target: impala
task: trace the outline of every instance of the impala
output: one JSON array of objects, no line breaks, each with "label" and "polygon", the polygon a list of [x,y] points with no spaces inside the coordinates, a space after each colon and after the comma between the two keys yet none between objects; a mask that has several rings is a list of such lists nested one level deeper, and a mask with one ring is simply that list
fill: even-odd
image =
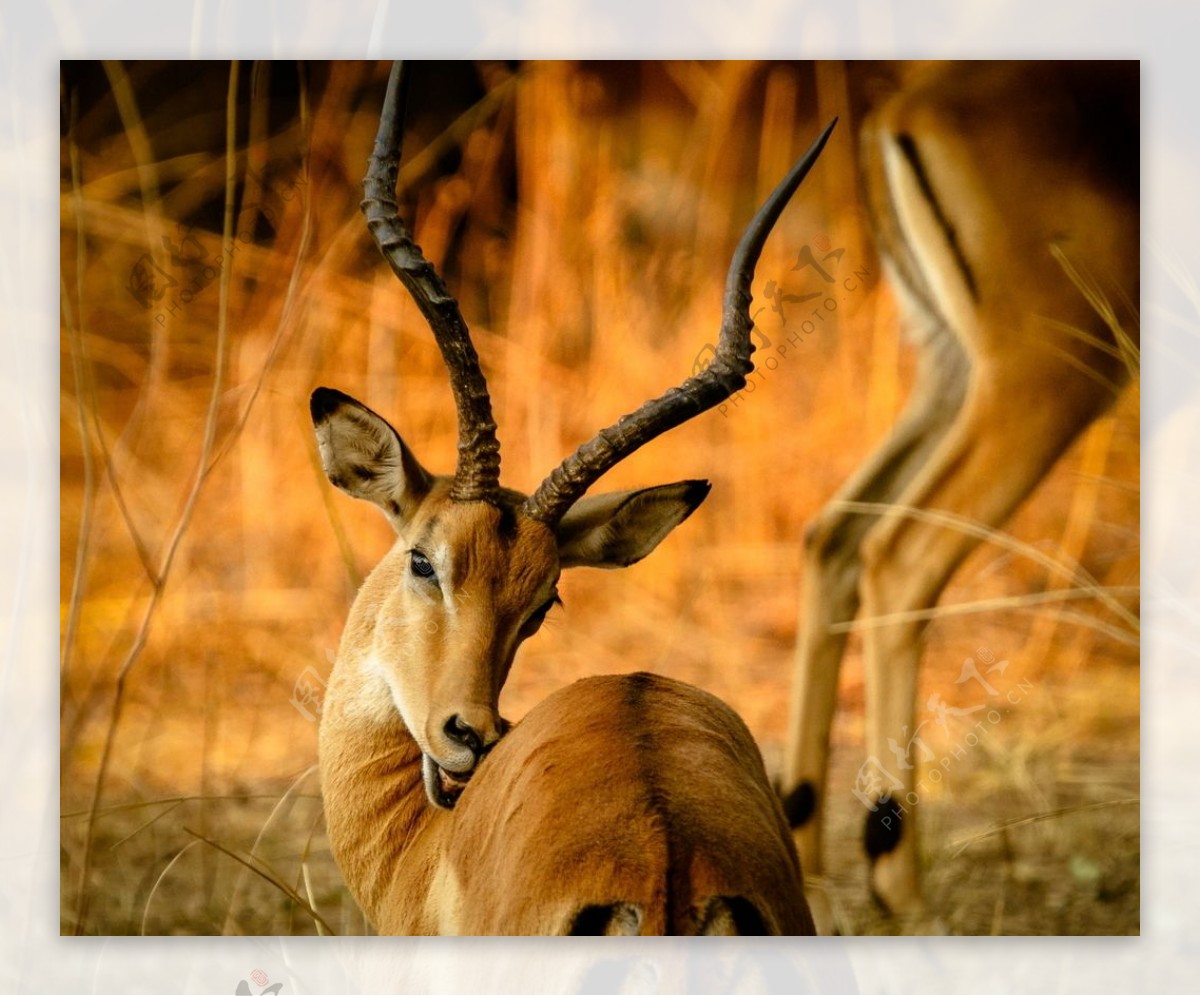
[{"label": "impala", "polygon": [[[819,873],[829,734],[848,623],[860,612],[871,625],[863,630],[868,764],[893,758],[888,745],[913,730],[921,636],[932,607],[985,528],[1002,524],[1085,427],[1104,411],[1136,367],[1138,268],[1138,63],[963,63],[933,67],[917,74],[865,124],[862,146],[867,204],[881,256],[918,351],[917,377],[907,407],[891,434],[811,524],[806,535],[806,577],[786,779],[788,816],[797,828],[805,873]],[[875,895],[891,910],[920,909],[914,780],[916,766],[886,764],[892,776],[867,807],[865,838]]]},{"label": "impala", "polygon": [[584,496],[604,471],[653,438],[727,398],[751,371],[748,308],[753,270],[768,232],[822,149],[832,124],[760,209],[741,240],[730,266],[718,349],[710,367],[602,431],[554,470],[530,497],[499,485],[499,450],[487,386],[459,308],[399,220],[394,194],[399,158],[403,77],[398,65],[392,72],[365,185],[364,213],[379,248],[428,321],[449,369],[458,415],[458,462],[453,477],[433,476],[383,418],[342,393],[321,387],[312,395],[311,410],[324,471],[336,488],[381,507],[398,534],[395,544],[363,585],[352,607],[330,681],[320,733],[320,769],[331,849],[354,895],[379,932],[503,934],[628,933],[813,933],[793,840],[750,733],[729,707],[697,688],[646,673],[575,682],[549,697],[509,732],[498,712],[498,697],[520,644],[535,634],[554,603],[561,569],[579,566],[621,567],[642,559],[696,508],[709,492],[707,481],[685,481],[636,491]]}]

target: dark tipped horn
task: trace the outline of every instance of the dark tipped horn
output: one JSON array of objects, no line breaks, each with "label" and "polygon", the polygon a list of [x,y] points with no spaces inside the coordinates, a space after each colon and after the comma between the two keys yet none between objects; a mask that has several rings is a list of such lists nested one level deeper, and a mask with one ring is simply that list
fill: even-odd
[{"label": "dark tipped horn", "polygon": [[361,206],[369,228],[384,258],[413,298],[433,332],[448,371],[457,408],[458,428],[458,461],[450,498],[459,501],[488,501],[496,495],[499,486],[500,452],[487,384],[460,308],[433,266],[423,255],[400,218],[395,192],[399,168],[407,79],[403,62],[395,62],[391,70],[378,131],[364,183],[364,199]]},{"label": "dark tipped horn", "polygon": [[668,430],[717,405],[744,386],[753,367],[750,334],[753,323],[749,315],[750,289],[754,271],[763,247],[780,214],[821,153],[838,119],[834,119],[767,199],[748,226],[733,255],[727,277],[719,341],[709,367],[601,431],[555,468],[523,506],[524,515],[554,526],[598,478],[625,457]]}]

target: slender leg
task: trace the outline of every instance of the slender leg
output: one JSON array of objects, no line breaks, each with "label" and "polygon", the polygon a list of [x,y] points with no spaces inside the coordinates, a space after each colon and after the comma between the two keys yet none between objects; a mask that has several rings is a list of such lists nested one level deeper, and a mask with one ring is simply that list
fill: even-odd
[{"label": "slender leg", "polygon": [[1136,333],[1137,253],[1136,74],[1097,65],[995,64],[933,66],[918,70],[864,123],[861,162],[866,207],[877,246],[906,317],[923,318],[934,334],[916,337],[923,364],[935,368],[945,357],[926,357],[948,341],[971,357],[970,388],[963,400],[964,376],[947,378],[953,403],[931,408],[939,387],[936,373],[920,378],[907,420],[839,496],[843,499],[895,505],[884,514],[862,515],[834,506],[823,511],[807,535],[803,633],[798,649],[787,774],[789,816],[800,829],[801,856],[807,871],[820,870],[820,812],[825,806],[828,739],[845,636],[830,631],[863,610],[868,752],[853,793],[867,805],[867,845],[876,895],[895,910],[920,904],[911,769],[896,770],[888,740],[903,743],[914,728],[921,623],[870,624],[870,618],[930,608],[977,540],[960,529],[914,517],[904,510],[941,511],[997,527],[1036,484],[1075,436],[1103,409],[1123,379]]},{"label": "slender leg", "polygon": [[810,525],[805,538],[805,582],[801,605],[801,633],[796,654],[785,775],[785,809],[796,833],[802,866],[806,874],[820,874],[823,866],[821,846],[828,763],[830,730],[836,703],[838,677],[847,634],[831,631],[831,625],[853,619],[859,608],[860,543],[876,520],[838,508],[838,501],[891,503],[917,474],[951,424],[962,401],[966,379],[966,360],[956,342],[943,331],[937,347],[924,352],[908,407],[891,434]]},{"label": "slender leg", "polygon": [[[998,526],[1031,491],[1083,427],[1105,406],[1106,396],[1060,382],[1055,390],[991,372],[977,380],[985,389],[972,391],[960,415],[926,467],[898,498],[898,507],[880,517],[862,545],[863,564],[860,588],[864,620],[933,607],[957,567],[978,543],[978,538],[952,526],[907,516],[904,506],[944,511],[990,527]],[[866,848],[872,861],[872,887],[878,899],[893,912],[912,910],[920,906],[917,860],[915,769],[896,769],[887,741],[906,742],[905,730],[915,730],[917,679],[923,621],[868,626],[864,633],[868,765],[880,762],[896,781],[875,793],[876,810],[867,812]]]}]

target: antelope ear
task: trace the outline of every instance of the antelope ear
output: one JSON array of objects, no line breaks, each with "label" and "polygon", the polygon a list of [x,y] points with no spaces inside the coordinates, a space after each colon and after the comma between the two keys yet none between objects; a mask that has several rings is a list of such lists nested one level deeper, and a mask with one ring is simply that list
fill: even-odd
[{"label": "antelope ear", "polygon": [[678,525],[696,509],[709,493],[712,484],[704,480],[690,480],[640,490],[609,493],[582,497],[563,517],[557,529],[560,564],[563,568],[581,566],[612,568],[628,566],[645,557]]},{"label": "antelope ear", "polygon": [[393,427],[383,418],[356,400],[336,390],[320,387],[313,392],[310,401],[310,411],[324,471],[332,484],[353,497],[366,500],[378,505],[395,525],[404,521],[428,492],[433,477],[421,466]]}]

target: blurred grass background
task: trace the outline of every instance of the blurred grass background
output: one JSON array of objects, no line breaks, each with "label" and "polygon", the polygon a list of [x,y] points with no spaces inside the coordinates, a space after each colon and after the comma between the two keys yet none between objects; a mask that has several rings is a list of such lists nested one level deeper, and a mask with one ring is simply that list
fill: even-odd
[{"label": "blurred grass background", "polygon": [[[384,63],[144,63],[63,63],[61,431],[61,885],[63,933],[360,933],[366,929],[327,851],[315,768],[317,699],[357,584],[391,542],[382,516],[333,492],[319,472],[306,397],[320,383],[346,390],[388,417],[429,468],[452,469],[456,426],[447,379],[431,335],[374,248],[356,206],[388,70]],[[707,476],[715,485],[707,504],[647,561],[622,572],[572,572],[561,583],[565,606],[519,654],[501,706],[515,720],[552,690],[587,674],[653,669],[693,682],[724,698],[748,721],[774,774],[785,738],[804,524],[886,432],[906,393],[912,363],[861,223],[853,141],[864,99],[889,84],[892,68],[866,63],[418,63],[401,175],[417,240],[457,293],[488,376],[504,449],[504,483],[529,490],[582,439],[689,374],[717,333],[725,266],[745,221],[830,115],[843,116],[831,145],[771,237],[754,280],[759,368],[740,399],[661,438],[607,475],[602,490]],[[922,803],[931,904],[947,931],[975,933],[1126,933],[1138,931],[1138,636],[1093,601],[1036,602],[1056,581],[1032,558],[988,544],[966,563],[942,604],[983,603],[930,626],[921,693],[969,709],[972,690],[956,682],[963,659],[985,649],[1033,688]],[[1135,609],[1139,550],[1139,400],[1134,384],[1071,451],[1006,529],[1041,554],[1081,567]],[[890,931],[868,901],[853,778],[861,756],[861,674],[852,638],[835,737],[827,890],[845,931]],[[787,300],[828,286],[796,258],[807,245],[837,279],[837,309],[807,334],[801,324],[812,307]],[[963,738],[954,728],[926,739],[939,752]]]}]

